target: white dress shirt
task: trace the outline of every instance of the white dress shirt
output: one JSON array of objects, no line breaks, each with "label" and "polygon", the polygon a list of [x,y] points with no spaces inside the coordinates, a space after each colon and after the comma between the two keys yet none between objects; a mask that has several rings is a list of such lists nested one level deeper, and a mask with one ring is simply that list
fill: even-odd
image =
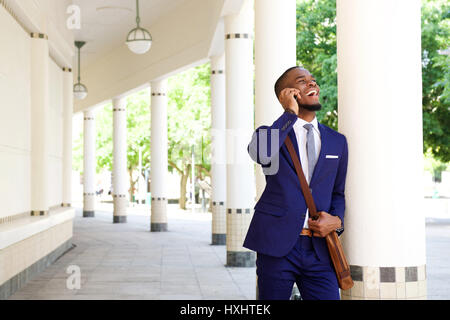
[{"label": "white dress shirt", "polygon": [[[306,146],[307,138],[307,130],[303,126],[309,122],[306,121],[298,117],[296,121],[293,126],[296,137],[298,145],[301,165],[306,179],[309,185],[310,182],[309,180],[308,163],[307,150]],[[321,141],[317,118],[316,117],[310,122],[313,126],[313,128],[315,147],[316,157],[317,161],[320,153],[321,145]],[[309,214],[307,209],[303,228],[308,228],[308,222]]]}]

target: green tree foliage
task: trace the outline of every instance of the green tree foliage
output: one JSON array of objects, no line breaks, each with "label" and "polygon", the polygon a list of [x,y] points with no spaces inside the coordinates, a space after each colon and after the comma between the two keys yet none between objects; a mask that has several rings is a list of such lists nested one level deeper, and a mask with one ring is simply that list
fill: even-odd
[{"label": "green tree foliage", "polygon": [[206,176],[210,176],[210,163],[209,159],[211,139],[210,131],[211,127],[210,100],[210,64],[208,63],[179,74],[173,77],[169,78],[168,88],[168,98],[169,96],[168,108],[169,172],[175,170],[181,175],[180,188],[180,207],[185,209],[185,202],[186,184],[191,171],[191,149],[194,144],[195,161],[196,165],[196,176],[202,179]]},{"label": "green tree foliage", "polygon": [[[142,165],[143,169],[150,167],[150,115],[149,103],[150,95],[148,88],[127,97],[126,107],[127,117],[127,167],[129,176],[130,190],[130,198],[134,193],[138,177],[135,173],[139,163],[139,150],[142,149]],[[112,172],[113,166],[113,117],[112,104],[110,103],[98,109],[96,115],[96,150],[97,172],[106,169]]]},{"label": "green tree foliage", "polygon": [[[423,91],[423,120],[424,152],[431,149],[431,153],[435,158],[445,162],[450,161],[450,67],[449,44],[450,26],[449,22],[450,14],[450,6],[447,0],[422,0],[422,39]],[[297,63],[308,69],[316,78],[321,88],[321,100],[323,108],[318,114],[319,121],[337,130],[337,67],[336,44],[336,0],[298,0],[297,7]]]},{"label": "green tree foliage", "polygon": [[436,0],[423,1],[422,12],[422,60],[423,92],[424,152],[429,150],[434,158],[444,162],[450,162],[450,54],[450,5],[448,1]]},{"label": "green tree foliage", "polygon": [[[133,175],[138,168],[139,162],[139,154],[141,149],[142,155],[142,170],[150,169],[150,152],[151,148],[150,135],[150,107],[149,109],[150,91],[148,88],[127,97],[127,142],[128,146],[127,151],[127,165],[130,183],[130,194],[133,195],[135,191],[136,184],[138,181],[138,175]],[[145,172],[140,172],[142,176]]]},{"label": "green tree foliage", "polygon": [[[96,158],[96,172],[99,173],[103,169],[112,170],[112,106],[110,102],[102,108],[98,108],[95,113],[96,141],[96,148],[95,152]],[[74,138],[73,145],[73,169],[81,173],[83,172],[83,129],[81,128],[78,136]],[[80,125],[84,125],[82,121]]]},{"label": "green tree foliage", "polygon": [[320,122],[325,124],[337,130],[337,71],[336,38],[336,5],[335,0],[297,0],[297,64],[302,66],[309,70],[315,77],[321,89],[321,101],[323,108],[317,115]]},{"label": "green tree foliage", "polygon": [[424,162],[424,166],[425,170],[430,172],[432,174],[433,180],[433,181],[437,182],[441,182],[442,175],[442,171],[446,171],[446,170],[450,169],[450,163],[444,163],[439,160],[437,160],[433,157],[430,149],[425,153]]},{"label": "green tree foliage", "polygon": [[[196,176],[202,179],[210,174],[210,150],[211,140],[210,127],[210,65],[207,63],[169,78],[168,93],[168,147],[169,171],[176,170],[181,176],[181,193],[180,206],[185,207],[186,182],[190,175],[191,147],[195,145]],[[449,62],[450,6],[446,0],[423,0],[422,15],[422,38],[424,151],[443,162],[450,162],[450,81]],[[323,108],[318,115],[319,121],[337,130],[337,66],[336,43],[336,0],[297,0],[297,63],[311,71],[321,87],[321,100]],[[143,151],[143,168],[150,168],[150,124],[149,89],[128,96],[127,105],[128,168],[132,188],[136,180],[131,173],[137,169],[140,147]],[[108,104],[97,112],[96,120],[97,134],[97,171],[103,168],[112,170],[112,105]],[[74,142],[74,168],[82,169],[82,134]]]},{"label": "green tree foliage", "polygon": [[73,137],[73,143],[72,141],[73,146],[72,155],[72,169],[77,172],[81,174],[83,173],[83,132],[81,131],[78,136]]},{"label": "green tree foliage", "polygon": [[103,107],[96,110],[95,120],[96,132],[96,148],[95,153],[97,164],[97,173],[104,169],[112,171],[113,165],[113,155],[112,157],[113,147],[112,137],[113,129],[113,123],[112,104],[110,103]]},{"label": "green tree foliage", "polygon": [[[181,176],[182,200],[184,208],[186,184],[191,172],[191,148],[194,144],[196,167],[195,171],[196,177],[203,179],[210,174],[211,114],[210,113],[210,65],[207,63],[169,78],[168,83],[168,149],[169,171],[177,170]],[[139,163],[139,150],[142,149],[142,168],[150,168],[150,150],[151,144],[150,129],[151,123],[149,101],[151,96],[148,88],[127,97],[127,162],[130,184],[130,193],[132,197],[137,179],[136,171]],[[110,103],[96,110],[96,147],[97,173],[104,169],[112,171],[113,161],[113,119],[112,104]],[[74,168],[81,171],[83,156],[83,137],[82,133],[74,140]]]}]

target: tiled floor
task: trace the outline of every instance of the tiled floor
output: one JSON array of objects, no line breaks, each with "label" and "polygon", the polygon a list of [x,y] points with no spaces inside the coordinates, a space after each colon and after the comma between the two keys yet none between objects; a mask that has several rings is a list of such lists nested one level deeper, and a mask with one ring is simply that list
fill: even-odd
[{"label": "tiled floor", "polygon": [[[177,205],[169,205],[169,231],[160,233],[149,232],[149,211],[143,206],[129,209],[128,224],[112,224],[111,205],[102,204],[95,218],[82,218],[79,209],[74,224],[74,233],[73,242],[76,246],[43,272],[37,276],[24,287],[13,295],[10,299],[224,299],[255,299],[256,281],[255,268],[237,268],[225,267],[226,259],[226,246],[211,246],[211,214],[177,210]],[[79,266],[81,273],[81,285],[79,290],[69,290],[66,283],[70,275],[66,271],[69,266]]]},{"label": "tiled floor", "polygon": [[[100,204],[95,218],[82,218],[79,209],[74,224],[74,233],[73,242],[76,246],[17,292],[9,299],[202,299],[255,299],[256,283],[255,268],[235,268],[225,267],[226,259],[226,246],[211,246],[211,214],[178,210],[178,205],[169,205],[169,231],[161,233],[149,233],[149,210],[144,206],[129,208],[128,224],[112,224],[112,206],[108,204]],[[426,229],[427,241],[427,277],[428,299],[450,299],[450,221],[437,220],[428,222]],[[81,286],[79,290],[71,290],[67,288],[67,281],[70,275],[66,271],[69,266],[79,266],[81,273]]]}]

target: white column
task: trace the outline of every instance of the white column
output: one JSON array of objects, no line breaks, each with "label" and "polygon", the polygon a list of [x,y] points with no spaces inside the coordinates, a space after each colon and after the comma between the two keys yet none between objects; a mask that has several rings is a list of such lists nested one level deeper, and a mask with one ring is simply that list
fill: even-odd
[{"label": "white column", "polygon": [[[280,1],[266,0],[259,0],[255,2],[255,127],[272,124],[281,114],[283,110],[278,100],[274,91],[274,85],[276,81],[285,70],[296,65],[296,0],[284,0]],[[265,178],[261,166],[256,165],[256,200],[258,200],[265,187]]]},{"label": "white column", "polygon": [[48,179],[49,169],[48,151],[49,147],[49,115],[50,111],[49,102],[49,50],[48,39],[46,35],[37,33],[31,33],[31,42],[31,215],[47,215],[49,210],[49,183]]},{"label": "white column", "polygon": [[247,152],[247,145],[251,138],[254,128],[253,73],[254,69],[253,62],[253,0],[245,0],[239,13],[231,15],[225,17],[226,92],[227,166],[227,198],[226,202],[227,212],[227,233],[226,237],[227,253],[227,265],[239,267],[254,267],[256,258],[255,252],[246,249],[242,245],[252,217],[255,197],[255,187],[254,166]]},{"label": "white column", "polygon": [[350,290],[342,292],[342,299],[385,299],[426,298],[426,284],[425,225],[422,190],[422,158],[421,55],[421,0],[337,0],[337,16],[339,129],[348,139],[349,158],[346,191],[345,231],[342,239],[356,285]]},{"label": "white column", "polygon": [[[285,70],[296,65],[296,0],[284,0],[280,1],[266,0],[257,0],[255,3],[255,128],[264,125],[270,125],[280,116],[283,110],[276,96],[274,89],[275,82]],[[260,165],[256,165],[256,202],[264,190],[266,183],[264,174]]]},{"label": "white column", "polygon": [[113,198],[114,204],[113,223],[127,223],[127,210],[128,202],[127,195],[128,191],[127,166],[127,128],[126,105],[126,97],[118,97],[113,100]]},{"label": "white column", "polygon": [[73,106],[73,76],[72,69],[68,68],[63,68],[63,139],[63,192],[62,194],[63,198],[62,207],[70,207],[72,199],[72,128]]},{"label": "white column", "polygon": [[166,188],[168,161],[167,114],[167,98],[166,94],[167,86],[167,80],[151,81],[151,171],[151,231],[167,231],[167,193]]},{"label": "white column", "polygon": [[95,213],[95,181],[96,169],[95,146],[96,139],[95,126],[95,114],[93,110],[84,111],[84,155],[83,168],[84,198],[83,217],[94,217]]},{"label": "white column", "polygon": [[226,130],[225,89],[225,56],[223,55],[211,57],[211,113],[212,151],[211,172],[212,202],[212,245],[225,245],[226,243],[226,158],[226,141],[225,134]]}]

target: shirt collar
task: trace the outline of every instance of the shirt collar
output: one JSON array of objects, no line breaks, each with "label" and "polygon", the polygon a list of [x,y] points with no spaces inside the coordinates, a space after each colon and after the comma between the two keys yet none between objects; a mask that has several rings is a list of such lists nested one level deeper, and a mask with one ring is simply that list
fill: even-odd
[{"label": "shirt collar", "polygon": [[319,134],[320,136],[320,130],[319,130],[317,117],[316,117],[310,122],[308,122],[298,117],[296,122],[295,125],[305,130],[306,130],[303,126],[308,123],[310,123],[314,126],[313,127]]}]

